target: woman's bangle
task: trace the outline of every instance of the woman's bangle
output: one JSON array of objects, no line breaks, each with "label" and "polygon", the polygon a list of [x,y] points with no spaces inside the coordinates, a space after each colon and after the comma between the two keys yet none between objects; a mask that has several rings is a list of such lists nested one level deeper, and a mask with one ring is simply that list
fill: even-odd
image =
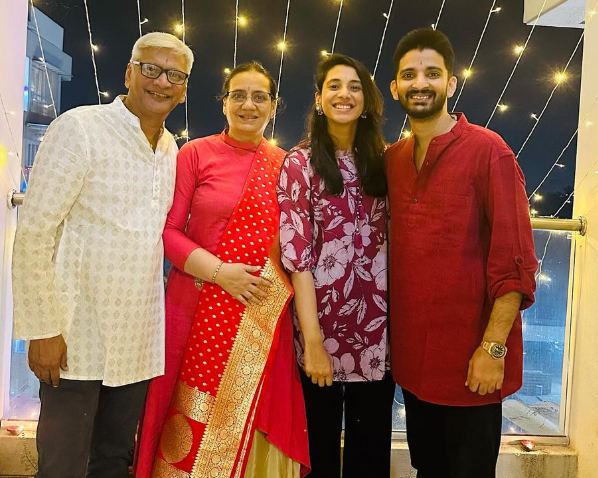
[{"label": "woman's bangle", "polygon": [[225,261],[221,261],[214,272],[212,277],[211,282],[212,283],[214,284],[216,280],[217,275],[219,272],[224,262]]}]

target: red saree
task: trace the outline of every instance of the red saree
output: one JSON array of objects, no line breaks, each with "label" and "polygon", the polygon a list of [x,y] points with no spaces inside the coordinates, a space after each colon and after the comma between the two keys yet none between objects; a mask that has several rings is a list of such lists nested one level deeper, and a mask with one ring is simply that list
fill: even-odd
[{"label": "red saree", "polygon": [[288,304],[292,296],[292,289],[280,263],[278,237],[278,206],[274,188],[283,156],[281,151],[271,147],[263,140],[256,153],[242,194],[225,230],[216,255],[226,262],[241,262],[262,267],[260,275],[273,282],[267,299],[256,305],[244,306],[216,285],[206,283],[203,288],[176,384],[175,390],[163,429],[152,474],[153,478],[174,477],[242,477],[257,422],[269,416],[260,412],[260,405],[270,402],[266,389],[273,371],[281,330],[288,321]]}]

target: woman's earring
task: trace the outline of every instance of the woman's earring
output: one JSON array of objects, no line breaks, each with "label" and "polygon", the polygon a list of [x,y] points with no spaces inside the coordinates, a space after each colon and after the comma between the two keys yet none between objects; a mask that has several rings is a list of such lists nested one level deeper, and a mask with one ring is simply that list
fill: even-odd
[{"label": "woman's earring", "polygon": [[365,112],[361,114],[360,117],[364,119],[368,118],[367,117],[367,115]]},{"label": "woman's earring", "polygon": [[323,115],[323,110],[321,104],[317,103],[316,104],[316,111],[319,116]]}]

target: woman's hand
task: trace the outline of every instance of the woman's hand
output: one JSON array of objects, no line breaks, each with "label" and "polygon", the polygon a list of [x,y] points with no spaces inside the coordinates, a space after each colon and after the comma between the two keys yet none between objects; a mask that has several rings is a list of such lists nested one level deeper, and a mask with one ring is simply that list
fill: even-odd
[{"label": "woman's hand", "polygon": [[216,283],[232,296],[246,306],[250,303],[257,303],[267,297],[267,292],[272,282],[252,274],[260,270],[261,266],[252,266],[240,263],[223,263],[216,277]]},{"label": "woman's hand", "polygon": [[317,384],[321,387],[333,385],[333,367],[331,357],[320,340],[319,342],[311,343],[306,343],[304,350],[304,369],[307,376],[311,378],[313,384]]}]

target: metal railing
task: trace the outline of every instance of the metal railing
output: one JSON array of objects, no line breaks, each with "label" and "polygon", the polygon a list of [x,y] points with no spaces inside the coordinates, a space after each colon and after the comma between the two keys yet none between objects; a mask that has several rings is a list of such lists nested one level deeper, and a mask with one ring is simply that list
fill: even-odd
[{"label": "metal railing", "polygon": [[546,230],[569,231],[579,232],[583,237],[587,230],[587,221],[583,215],[574,219],[563,219],[544,217],[532,217],[531,220],[532,228],[536,230]]}]

